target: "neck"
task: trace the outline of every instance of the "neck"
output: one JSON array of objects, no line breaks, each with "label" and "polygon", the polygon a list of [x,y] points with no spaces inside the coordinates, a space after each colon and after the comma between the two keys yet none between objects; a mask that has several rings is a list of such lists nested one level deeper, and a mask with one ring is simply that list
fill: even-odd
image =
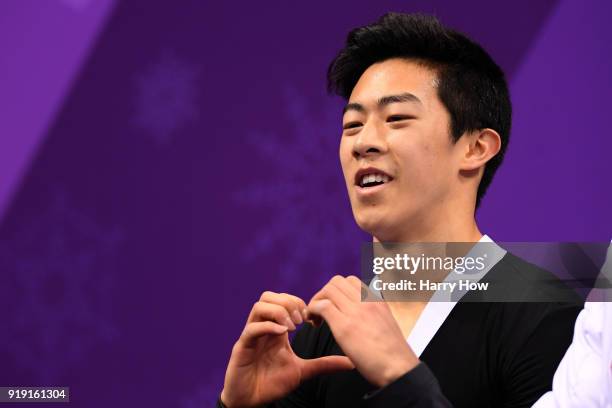
[{"label": "neck", "polygon": [[[430,205],[426,210],[412,215],[406,219],[400,220],[395,224],[397,228],[384,231],[376,231],[373,235],[373,242],[384,244],[375,248],[376,256],[385,256],[385,252],[389,251],[393,254],[394,248],[392,244],[388,249],[385,243],[396,243],[415,244],[402,249],[403,251],[417,255],[424,252],[431,256],[438,256],[445,257],[448,250],[457,250],[454,246],[449,247],[443,243],[449,242],[468,243],[474,243],[479,241],[483,235],[478,228],[474,216],[475,203],[470,201],[464,202],[460,200],[440,200],[440,205]],[[393,282],[397,282],[404,278],[403,272],[393,270],[385,272],[385,280]],[[441,282],[450,271],[441,270],[428,276],[431,280]],[[413,302],[417,304],[410,305],[411,302],[403,302],[409,305],[404,307],[423,307],[424,302]],[[427,243],[442,243],[442,245],[427,245]],[[383,292],[383,297],[389,299],[388,293]],[[460,251],[466,251],[470,249],[462,246]],[[414,293],[423,299],[419,290]],[[419,279],[417,275],[412,275],[410,279]],[[464,256],[464,253],[458,253],[453,256]],[[433,292],[428,291],[427,300]],[[421,243],[426,244],[421,251]]]},{"label": "neck", "polygon": [[398,228],[395,228],[391,231],[381,231],[373,234],[373,242],[393,242],[402,243],[425,242],[476,242],[480,240],[483,234],[479,230],[474,217],[474,205],[447,205],[441,208],[428,209],[427,213],[416,214],[409,219],[398,222]]},{"label": "neck", "polygon": [[[468,242],[477,242],[483,237],[474,218],[474,203],[467,203],[463,205],[448,206],[444,209],[438,208],[425,214],[418,214],[406,222],[401,222],[402,227],[395,231],[373,235],[373,242],[419,243]],[[418,318],[434,291],[417,291],[414,298],[418,300],[409,301],[387,301],[396,320],[401,321],[400,316],[411,316]],[[397,271],[387,272],[386,278],[396,282],[400,280],[403,276],[397,276]],[[382,291],[383,298],[389,299],[396,294],[392,292]],[[433,281],[443,281],[448,272],[444,272]],[[428,253],[440,248],[430,246]],[[406,323],[407,329],[405,335],[410,332],[411,326]],[[443,250],[439,255],[446,255]],[[405,328],[401,327],[403,332]]]}]

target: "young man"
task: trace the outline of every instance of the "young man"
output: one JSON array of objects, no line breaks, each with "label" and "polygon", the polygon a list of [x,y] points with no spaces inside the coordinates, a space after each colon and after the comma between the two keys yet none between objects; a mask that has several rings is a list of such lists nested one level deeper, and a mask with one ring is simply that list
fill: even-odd
[{"label": "young man", "polygon": [[[219,405],[231,408],[263,406],[286,407],[401,407],[426,406],[485,407],[529,407],[550,388],[553,374],[571,340],[572,328],[580,307],[577,297],[575,303],[361,302],[362,285],[359,278],[336,276],[307,303],[293,295],[265,292],[253,307],[244,330],[233,348]],[[459,33],[443,27],[434,17],[390,13],[374,24],[351,31],[345,47],[331,64],[328,73],[329,88],[349,101],[343,112],[343,130],[339,153],[354,217],[361,228],[372,234],[374,242],[492,242],[480,232],[473,216],[507,148],[511,119],[511,105],[503,73],[481,47]],[[501,250],[483,279],[506,279],[519,291],[540,293],[554,293],[558,285],[553,276]],[[290,345],[287,333],[305,320],[323,319],[321,326],[303,325]]]}]

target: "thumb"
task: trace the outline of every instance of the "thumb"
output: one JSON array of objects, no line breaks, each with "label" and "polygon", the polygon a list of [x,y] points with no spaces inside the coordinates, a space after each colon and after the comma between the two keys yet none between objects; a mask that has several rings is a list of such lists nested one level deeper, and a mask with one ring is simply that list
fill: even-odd
[{"label": "thumb", "polygon": [[344,371],[353,369],[354,365],[347,356],[326,356],[324,357],[306,360],[301,358],[302,364],[302,380],[308,379],[317,375],[335,372],[338,371]]}]

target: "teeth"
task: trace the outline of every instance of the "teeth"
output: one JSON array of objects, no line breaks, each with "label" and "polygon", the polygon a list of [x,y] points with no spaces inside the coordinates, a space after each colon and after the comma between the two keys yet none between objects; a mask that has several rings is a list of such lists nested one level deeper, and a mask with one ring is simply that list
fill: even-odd
[{"label": "teeth", "polygon": [[382,182],[385,183],[389,181],[389,177],[387,175],[379,174],[367,174],[363,176],[362,177],[361,184],[364,185],[368,183],[378,182]]}]

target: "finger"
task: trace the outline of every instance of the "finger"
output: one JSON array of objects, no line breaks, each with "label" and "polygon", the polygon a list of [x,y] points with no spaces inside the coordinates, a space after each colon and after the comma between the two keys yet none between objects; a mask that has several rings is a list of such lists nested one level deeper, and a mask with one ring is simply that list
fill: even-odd
[{"label": "finger", "polygon": [[354,369],[354,365],[348,357],[344,356],[327,356],[308,360],[302,359],[303,366],[302,367],[302,379],[308,379],[318,375]]},{"label": "finger", "polygon": [[359,280],[359,284],[361,300],[363,303],[364,301],[371,302],[384,302],[384,301],[380,295],[376,295],[371,289],[368,285],[366,285],[363,281]]},{"label": "finger", "polygon": [[328,324],[333,333],[336,334],[342,325],[345,319],[342,313],[331,300],[326,298],[327,299],[316,300],[312,301],[309,305],[309,315],[313,315],[322,317]]},{"label": "finger", "polygon": [[345,278],[350,285],[352,289],[353,293],[357,292],[361,301],[381,301],[380,297],[375,295],[367,284],[357,277],[352,275]]},{"label": "finger", "polygon": [[332,278],[321,290],[314,295],[310,302],[311,303],[318,300],[325,299],[330,299],[336,306],[340,310],[344,311],[348,311],[351,307],[353,302],[338,288],[334,282],[341,282],[345,278],[338,275]]},{"label": "finger", "polygon": [[288,328],[271,321],[265,321],[261,322],[253,322],[246,325],[238,341],[245,347],[254,347],[257,339],[263,336],[270,335],[281,335],[287,332]]},{"label": "finger", "polygon": [[248,322],[269,321],[273,321],[281,325],[287,326],[291,330],[295,330],[296,327],[286,308],[280,305],[276,304],[259,301],[254,304]]},{"label": "finger", "polygon": [[334,292],[339,290],[335,288],[330,289],[330,288],[325,287],[315,294],[311,300],[308,307],[308,321],[312,323],[315,327],[319,327],[322,323],[325,318],[318,312],[318,308],[312,308],[311,306],[316,303],[324,300],[331,303],[337,302],[341,302],[341,300],[338,300]]},{"label": "finger", "polygon": [[362,286],[367,286],[361,279],[356,276],[352,275],[351,275],[346,278],[346,280],[349,284],[351,287],[352,292],[356,292],[359,297],[361,294],[361,290]]},{"label": "finger", "polygon": [[312,324],[315,327],[320,327],[323,321],[323,318],[320,316],[309,312],[308,314],[308,318],[307,322]]},{"label": "finger", "polygon": [[277,293],[269,291],[265,291],[261,296],[260,300],[264,302],[277,304],[286,308],[289,314],[295,324],[299,324],[303,322],[307,315],[306,311],[307,307],[303,300],[296,296],[284,293]]},{"label": "finger", "polygon": [[352,303],[359,302],[361,297],[360,288],[360,280],[354,276],[350,276],[348,277],[342,277],[342,279],[333,279],[329,282],[337,287]]}]

